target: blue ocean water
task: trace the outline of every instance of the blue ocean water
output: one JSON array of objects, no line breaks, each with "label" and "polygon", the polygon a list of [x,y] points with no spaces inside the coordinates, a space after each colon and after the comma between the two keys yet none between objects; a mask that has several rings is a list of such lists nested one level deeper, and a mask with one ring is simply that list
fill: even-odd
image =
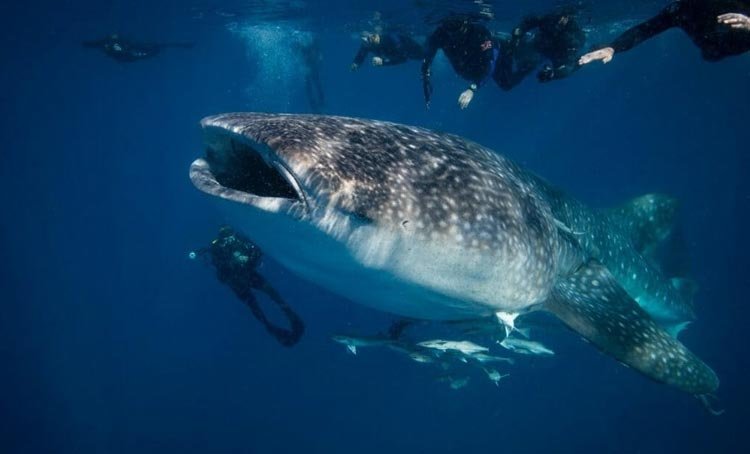
[{"label": "blue ocean water", "polygon": [[[464,112],[454,102],[464,86],[443,58],[435,62],[433,106],[425,111],[417,61],[390,68],[364,67],[354,74],[348,70],[362,29],[371,25],[376,10],[384,21],[399,22],[424,35],[441,12],[490,7],[496,28],[508,30],[527,12],[550,9],[556,2],[361,2],[84,1],[52,2],[34,0],[0,5],[0,99],[2,140],[0,250],[2,254],[0,338],[0,452],[253,452],[359,453],[406,452],[598,452],[627,453],[746,452],[748,448],[748,293],[750,289],[748,147],[750,55],[707,64],[681,31],[669,31],[604,66],[596,65],[562,81],[539,85],[533,77],[508,93],[487,86]],[[465,389],[454,390],[435,380],[436,372],[383,349],[352,356],[329,338],[337,332],[374,333],[386,329],[392,317],[351,303],[295,277],[268,258],[261,271],[305,319],[307,330],[302,342],[290,350],[277,345],[208,268],[187,259],[187,252],[208,242],[227,218],[211,199],[193,188],[186,174],[190,162],[203,152],[198,121],[206,115],[231,111],[309,112],[299,57],[290,50],[292,42],[318,35],[323,57],[321,76],[326,97],[323,113],[390,120],[459,134],[499,151],[594,206],[607,207],[648,192],[670,193],[682,201],[681,225],[689,246],[692,277],[700,284],[696,305],[698,318],[680,338],[719,373],[722,416],[709,416],[695,399],[624,368],[565,331],[549,333],[544,342],[555,346],[555,357],[519,360],[498,388],[478,374]],[[157,58],[121,65],[79,44],[115,32],[144,41],[195,41],[193,49],[169,49]],[[592,33],[605,33],[614,21],[646,19],[666,1],[591,1],[589,23]]]}]

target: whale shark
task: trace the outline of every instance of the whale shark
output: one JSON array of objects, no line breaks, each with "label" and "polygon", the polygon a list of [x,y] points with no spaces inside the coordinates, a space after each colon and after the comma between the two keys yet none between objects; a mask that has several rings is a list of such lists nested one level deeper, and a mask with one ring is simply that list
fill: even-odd
[{"label": "whale shark", "polygon": [[720,386],[716,374],[676,338],[680,330],[694,318],[688,287],[664,275],[646,253],[668,233],[674,210],[673,200],[659,195],[645,196],[610,210],[594,210],[498,153],[459,136],[383,121],[329,116],[251,113],[228,113],[204,118],[201,123],[206,153],[191,164],[189,177],[196,188],[223,201],[234,224],[251,234],[264,251],[294,273],[356,303],[409,318],[427,320],[466,320],[496,317],[512,332],[514,318],[542,310],[551,314],[603,352],[652,379],[705,399]]}]

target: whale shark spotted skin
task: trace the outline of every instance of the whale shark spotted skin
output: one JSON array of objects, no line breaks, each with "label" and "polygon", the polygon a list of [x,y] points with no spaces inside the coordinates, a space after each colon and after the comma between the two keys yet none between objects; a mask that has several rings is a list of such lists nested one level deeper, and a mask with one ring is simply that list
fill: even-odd
[{"label": "whale shark spotted skin", "polygon": [[720,384],[715,373],[666,330],[692,320],[692,311],[665,276],[644,257],[645,249],[663,236],[659,204],[640,203],[608,212],[593,211],[492,150],[457,136],[436,133],[420,128],[379,121],[328,116],[233,113],[205,118],[202,123],[207,154],[193,163],[189,174],[195,187],[225,201],[235,224],[249,233],[262,249],[296,274],[360,304],[407,317],[429,320],[465,320],[509,313],[513,317],[537,310],[550,312],[598,348],[649,377],[696,395],[712,394]]}]

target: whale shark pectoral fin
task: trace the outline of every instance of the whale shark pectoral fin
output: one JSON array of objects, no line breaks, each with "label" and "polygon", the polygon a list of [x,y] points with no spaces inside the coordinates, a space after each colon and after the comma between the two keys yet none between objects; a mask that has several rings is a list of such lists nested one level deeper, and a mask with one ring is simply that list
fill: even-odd
[{"label": "whale shark pectoral fin", "polygon": [[700,395],[711,393],[718,388],[719,380],[713,371],[678,341],[657,325],[643,309],[624,291],[605,267],[594,260],[585,264],[575,273],[557,284],[550,299],[544,303],[544,308],[557,316],[569,327],[597,346],[602,351],[653,379],[676,387],[691,394]]}]

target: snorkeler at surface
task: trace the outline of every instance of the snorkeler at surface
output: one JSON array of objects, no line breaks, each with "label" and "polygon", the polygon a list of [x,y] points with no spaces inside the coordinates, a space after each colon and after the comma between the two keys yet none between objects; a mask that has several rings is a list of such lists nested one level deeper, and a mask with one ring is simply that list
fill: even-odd
[{"label": "snorkeler at surface", "polygon": [[421,70],[425,103],[429,106],[433,90],[431,82],[430,67],[438,51],[442,49],[457,74],[464,79],[472,83],[459,97],[458,102],[461,109],[466,108],[473,98],[475,92],[494,76],[500,53],[499,46],[488,29],[471,18],[465,17],[451,17],[443,21],[427,40],[426,51]]},{"label": "snorkeler at surface", "polygon": [[671,28],[681,28],[701,50],[703,59],[707,61],[717,61],[729,56],[741,54],[750,50],[750,2],[746,0],[679,0],[671,3],[653,18],[631,28],[623,33],[607,46],[586,54],[580,58],[579,63],[583,65],[599,60],[605,63],[611,61],[615,53],[624,52],[657,35]]},{"label": "snorkeler at surface", "polygon": [[311,39],[305,42],[294,42],[293,46],[295,50],[301,57],[305,71],[305,88],[308,101],[310,108],[313,113],[318,113],[322,112],[325,102],[325,98],[320,75],[320,64],[323,59],[318,36],[313,35]]},{"label": "snorkeler at surface", "polygon": [[[578,58],[586,39],[585,33],[576,20],[575,16],[576,12],[575,8],[569,7],[559,11],[543,15],[533,15],[525,17],[522,21],[514,30],[509,46],[509,54],[521,56],[526,52],[521,46],[526,34],[533,30],[537,30],[530,42],[534,51],[549,61],[537,74],[537,78],[541,83],[566,77],[579,68]],[[507,71],[507,65],[512,62],[513,58],[503,58],[503,70]],[[516,83],[521,81],[516,79]]]},{"label": "snorkeler at surface", "polygon": [[353,61],[350,68],[353,72],[360,67],[369,53],[374,55],[371,61],[373,66],[381,66],[396,65],[404,63],[410,60],[421,60],[424,56],[424,47],[410,36],[402,33],[365,33],[362,38],[362,42],[360,48]]},{"label": "snorkeler at surface", "polygon": [[161,50],[168,47],[177,48],[193,48],[193,43],[165,43],[161,44],[153,43],[138,43],[122,39],[118,34],[113,34],[105,38],[99,40],[89,41],[85,41],[81,44],[87,48],[94,48],[100,50],[110,57],[120,62],[132,62],[153,57],[160,53]]},{"label": "snorkeler at surface", "polygon": [[[190,253],[190,258],[194,259],[200,256],[209,259],[216,270],[218,279],[232,289],[238,298],[242,300],[250,309],[252,313],[275,339],[282,345],[288,347],[295,345],[300,339],[304,332],[304,324],[301,319],[281,297],[278,293],[257,271],[262,258],[262,252],[258,246],[241,234],[226,226],[220,229],[218,237],[212,241],[210,246]],[[264,313],[255,297],[254,290],[258,290],[266,294],[277,306],[289,322],[289,329],[284,329],[273,324]]]}]

